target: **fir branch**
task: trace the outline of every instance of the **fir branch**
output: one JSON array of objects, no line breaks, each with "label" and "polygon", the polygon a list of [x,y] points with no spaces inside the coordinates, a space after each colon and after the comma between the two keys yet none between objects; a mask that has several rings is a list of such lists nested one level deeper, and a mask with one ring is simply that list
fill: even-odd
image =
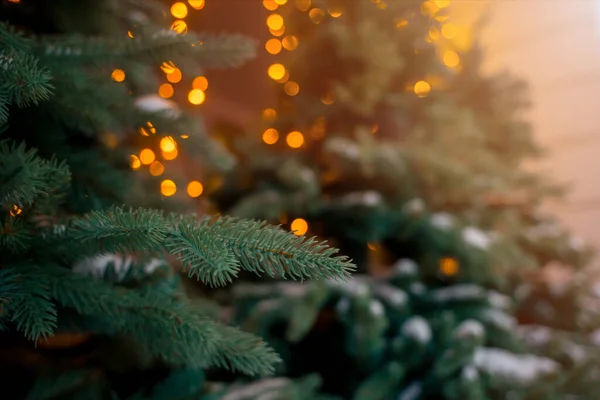
[{"label": "fir branch", "polygon": [[235,67],[255,56],[256,46],[255,41],[242,36],[234,35],[197,35],[190,32],[184,36],[178,35],[175,31],[166,29],[154,29],[147,32],[140,32],[132,40],[124,40],[114,37],[110,38],[100,37],[91,38],[79,35],[45,37],[40,39],[37,51],[41,57],[50,59],[59,58],[66,62],[78,62],[102,64],[104,65],[129,59],[144,63],[161,63],[165,60],[171,60],[180,64],[193,60],[194,69],[218,67]]},{"label": "fir branch", "polygon": [[266,273],[271,276],[291,277],[295,279],[316,278],[345,279],[354,267],[346,257],[334,255],[339,251],[311,238],[298,237],[277,227],[269,226],[265,222],[247,221],[227,217],[198,220],[194,217],[164,216],[161,212],[153,210],[113,208],[104,212],[92,212],[80,220],[74,221],[67,232],[74,240],[89,245],[90,255],[96,252],[156,251],[163,247],[184,262],[184,268],[204,282],[213,285],[222,285],[233,280],[240,268],[259,274]]},{"label": "fir branch", "polygon": [[229,249],[234,252],[242,268],[258,274],[266,273],[270,276],[278,275],[284,277],[288,275],[295,279],[315,278],[346,279],[354,268],[353,264],[344,256],[334,256],[339,250],[328,246],[323,242],[319,242],[313,237],[309,238],[296,236],[278,227],[270,226],[265,222],[224,217],[218,219],[211,223],[209,219],[204,220],[203,225],[209,228],[210,234],[220,238]]},{"label": "fir branch", "polygon": [[225,367],[250,374],[267,374],[273,371],[272,364],[278,361],[277,355],[256,337],[229,327],[225,327],[197,313],[185,303],[176,301],[169,297],[156,293],[144,296],[135,291],[122,288],[116,288],[86,277],[73,274],[68,270],[60,267],[47,266],[47,279],[52,295],[62,306],[73,308],[82,315],[97,315],[111,318],[111,322],[117,326],[119,331],[132,337],[136,342],[153,355],[171,363],[195,367],[218,366]]},{"label": "fir branch", "polygon": [[68,186],[70,179],[70,173],[66,164],[52,159],[48,161],[37,156],[36,150],[26,148],[25,144],[17,144],[6,141],[0,141],[0,203],[20,206],[31,205],[42,195],[49,196],[53,194],[61,194]]},{"label": "fir branch", "polygon": [[125,210],[121,208],[113,208],[106,211],[93,211],[82,218],[73,222],[71,228],[75,240],[79,240],[85,243],[95,244],[98,250],[102,249],[106,252],[117,253],[132,251],[153,251],[159,249],[169,234],[170,227],[164,218],[162,212],[154,210],[136,209]]},{"label": "fir branch", "polygon": [[[11,320],[16,324],[17,330],[22,331],[27,339],[37,342],[37,340],[43,337],[51,336],[57,325],[57,313],[55,307],[50,298],[50,293],[44,281],[44,276],[39,267],[27,265],[22,265],[18,268],[12,269],[13,277],[13,285],[15,293],[9,297],[11,301],[7,305],[7,314],[11,316]],[[27,272],[25,273],[18,273],[19,269]]]}]

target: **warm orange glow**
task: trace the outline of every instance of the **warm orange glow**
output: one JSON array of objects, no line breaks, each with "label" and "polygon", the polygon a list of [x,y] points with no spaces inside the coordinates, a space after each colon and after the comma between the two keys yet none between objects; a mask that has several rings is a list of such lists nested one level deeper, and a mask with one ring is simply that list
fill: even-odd
[{"label": "warm orange glow", "polygon": [[145,127],[141,127],[140,126],[139,131],[142,136],[149,136],[149,134],[146,128]]},{"label": "warm orange glow", "polygon": [[206,77],[202,76],[199,76],[194,79],[192,83],[192,87],[193,89],[197,89],[202,91],[206,91],[208,88],[208,81]]},{"label": "warm orange glow", "polygon": [[282,39],[282,44],[285,49],[289,51],[296,49],[298,45],[298,41],[297,37],[293,36],[287,36]]},{"label": "warm orange glow", "polygon": [[338,4],[334,4],[332,7],[328,9],[328,12],[332,18],[337,18],[341,16],[343,12],[343,8],[340,3],[336,3]]},{"label": "warm orange glow", "polygon": [[405,27],[408,26],[409,21],[405,18],[400,18],[402,19],[396,19],[395,21],[395,25],[397,29],[400,29]]},{"label": "warm orange glow", "polygon": [[460,58],[458,54],[454,51],[449,50],[444,53],[443,57],[443,61],[445,65],[451,68],[458,66],[460,62]]},{"label": "warm orange glow", "polygon": [[290,75],[288,70],[286,69],[284,76],[280,79],[276,80],[276,82],[283,84],[287,82],[289,79]]},{"label": "warm orange glow", "polygon": [[205,0],[188,0],[188,2],[192,8],[196,9],[197,10],[201,10],[205,5]]},{"label": "warm orange glow", "polygon": [[284,91],[287,95],[292,96],[296,96],[299,92],[300,89],[299,84],[293,81],[289,81],[285,83],[284,87]]},{"label": "warm orange glow", "polygon": [[107,133],[102,136],[102,140],[104,143],[108,148],[116,148],[119,142],[118,138],[117,137],[114,133]]},{"label": "warm orange glow", "polygon": [[203,185],[198,181],[190,181],[187,187],[187,192],[190,197],[194,198],[198,197],[202,194],[203,190]]},{"label": "warm orange glow", "polygon": [[326,105],[329,105],[333,103],[334,101],[334,97],[332,92],[326,92],[321,98],[321,102]]},{"label": "warm orange glow", "polygon": [[158,92],[160,96],[167,99],[172,97],[174,94],[174,89],[172,85],[168,83],[164,83],[159,86]]},{"label": "warm orange glow", "polygon": [[170,11],[172,16],[179,19],[182,19],[186,17],[188,13],[188,10],[186,4],[182,2],[175,2],[171,7]]},{"label": "warm orange glow", "polygon": [[166,61],[162,63],[161,67],[160,67],[163,72],[168,75],[169,74],[173,73],[177,68],[173,62],[171,61]]},{"label": "warm orange glow", "polygon": [[452,39],[456,37],[457,36],[459,31],[457,26],[451,23],[447,23],[442,26],[441,32],[444,38],[448,39]]},{"label": "warm orange glow", "polygon": [[274,1],[276,0],[263,0],[263,7],[268,10],[271,11],[273,11],[277,9],[278,8],[278,4]]},{"label": "warm orange glow", "polygon": [[179,136],[183,139],[188,139],[189,137],[189,135],[185,134],[183,134]]},{"label": "warm orange glow", "polygon": [[294,234],[298,236],[303,236],[308,230],[308,224],[305,220],[301,218],[298,218],[291,222],[291,229]]},{"label": "warm orange glow", "polygon": [[285,5],[287,2],[287,0],[275,0],[275,3],[279,5]]},{"label": "warm orange glow", "polygon": [[182,73],[181,73],[180,69],[176,68],[178,69],[174,69],[171,73],[167,74],[166,78],[169,82],[173,83],[177,83],[181,81],[182,77]]},{"label": "warm orange glow", "polygon": [[193,89],[189,92],[188,96],[188,100],[191,104],[195,105],[199,105],[205,102],[206,97],[205,92],[199,89]]},{"label": "warm orange glow", "polygon": [[156,132],[156,130],[152,123],[149,121],[147,121],[146,124],[151,134],[155,134]]},{"label": "warm orange glow", "polygon": [[278,64],[272,64],[268,69],[268,74],[273,80],[277,80],[282,79],[285,75],[286,70],[284,66],[282,64],[276,63]]},{"label": "warm orange glow", "polygon": [[14,217],[22,213],[22,209],[20,209],[16,204],[14,205],[13,205],[11,210],[10,211],[10,215]]},{"label": "warm orange glow", "polygon": [[134,38],[134,35],[132,31],[128,31],[127,33],[130,38]]},{"label": "warm orange glow", "polygon": [[456,275],[459,271],[459,264],[457,260],[456,259],[447,257],[448,258],[442,258],[439,263],[440,272],[445,275],[448,276],[452,276]]},{"label": "warm orange glow", "polygon": [[162,155],[163,159],[168,161],[176,159],[178,155],[178,151],[176,147],[173,151],[169,152],[164,152],[163,150]]},{"label": "warm orange glow", "polygon": [[431,88],[430,84],[425,81],[417,81],[414,86],[414,90],[415,94],[419,97],[423,97],[427,96],[430,92]]},{"label": "warm orange glow", "polygon": [[161,181],[161,194],[165,196],[171,196],[175,194],[177,189],[175,184],[172,180],[168,179]]},{"label": "warm orange glow", "polygon": [[371,133],[373,134],[377,133],[379,129],[379,125],[378,124],[374,124],[371,128]]},{"label": "warm orange glow", "polygon": [[167,137],[163,137],[160,141],[160,147],[163,152],[171,152],[175,150],[177,146],[177,145],[174,139],[170,136],[165,136]]},{"label": "warm orange glow", "polygon": [[311,0],[296,0],[296,7],[301,11],[307,11],[311,6]]},{"label": "warm orange glow", "polygon": [[272,14],[267,17],[267,18],[266,22],[268,27],[273,30],[277,30],[281,29],[284,25],[284,20],[282,16],[278,14]]},{"label": "warm orange glow", "polygon": [[309,11],[309,16],[313,22],[313,23],[318,24],[322,22],[325,16],[325,12],[322,9],[318,8],[314,8]]},{"label": "warm orange glow", "polygon": [[430,27],[429,30],[429,39],[433,40],[434,41],[439,39],[440,37],[440,32],[437,28],[433,27]]},{"label": "warm orange glow", "polygon": [[449,6],[450,2],[450,0],[434,0],[434,4],[441,9],[441,8],[445,8],[445,7]]},{"label": "warm orange glow", "polygon": [[285,32],[285,26],[284,26],[277,30],[271,29],[269,29],[269,32],[274,36],[278,37],[282,36]]},{"label": "warm orange glow", "polygon": [[177,20],[172,23],[171,28],[171,29],[179,34],[181,34],[185,35],[188,31],[188,27],[186,22],[182,20]]},{"label": "warm orange glow", "polygon": [[156,158],[155,154],[151,149],[147,148],[141,150],[139,158],[142,164],[144,165],[148,165],[152,163],[155,159]]},{"label": "warm orange glow", "polygon": [[141,162],[139,158],[135,155],[130,155],[130,165],[133,170],[136,170],[140,168],[141,166]]},{"label": "warm orange glow", "polygon": [[279,137],[279,134],[277,130],[273,128],[268,128],[270,129],[266,129],[262,136],[262,138],[263,142],[270,145],[274,144],[278,141]]},{"label": "warm orange glow", "polygon": [[279,53],[280,52],[282,48],[282,44],[280,40],[276,38],[270,38],[265,44],[265,48],[267,52],[274,55]]},{"label": "warm orange glow", "polygon": [[440,10],[440,7],[436,5],[434,1],[430,0],[426,0],[421,6],[421,10],[422,14],[426,15],[433,16]]},{"label": "warm orange glow", "polygon": [[271,121],[275,119],[277,117],[277,113],[275,109],[269,108],[268,108],[264,110],[262,115],[263,119],[267,121]]},{"label": "warm orange glow", "polygon": [[155,161],[150,165],[149,170],[150,174],[154,176],[160,176],[164,171],[164,167],[162,163],[158,161]]},{"label": "warm orange glow", "polygon": [[125,72],[121,69],[116,69],[112,72],[111,77],[112,79],[117,82],[123,82],[125,79]]},{"label": "warm orange glow", "polygon": [[383,2],[378,2],[377,5],[378,8],[381,9],[386,9],[387,7],[387,3]]},{"label": "warm orange glow", "polygon": [[287,135],[286,140],[286,142],[290,148],[300,148],[304,143],[304,137],[302,133],[297,131],[292,131]]}]

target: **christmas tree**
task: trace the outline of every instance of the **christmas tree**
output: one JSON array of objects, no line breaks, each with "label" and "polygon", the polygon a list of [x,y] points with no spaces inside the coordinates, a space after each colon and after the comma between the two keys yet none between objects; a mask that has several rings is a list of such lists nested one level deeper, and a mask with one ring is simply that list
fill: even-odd
[{"label": "christmas tree", "polygon": [[[586,334],[598,326],[598,317],[582,313],[581,302],[588,288],[581,285],[591,253],[552,217],[539,211],[545,200],[562,194],[562,187],[522,166],[543,154],[522,114],[528,103],[525,83],[508,75],[486,76],[481,73],[482,52],[473,38],[480,27],[467,28],[454,25],[448,12],[450,1],[264,1],[268,27],[273,36],[264,46],[275,57],[267,72],[279,87],[278,103],[263,113],[264,127],[243,137],[223,137],[241,162],[213,198],[221,211],[244,217],[261,218],[282,224],[301,236],[308,232],[325,237],[353,258],[361,273],[347,286],[324,283],[302,286],[287,283],[234,285],[235,321],[265,337],[286,360],[278,373],[297,377],[313,371],[322,375],[324,392],[346,399],[523,399],[594,398],[594,370],[589,366],[596,352]],[[544,319],[540,309],[551,286],[541,273],[551,265],[559,265],[558,272],[577,270],[576,278],[565,277],[567,286]],[[546,340],[534,340],[542,325]]]},{"label": "christmas tree", "polygon": [[0,230],[0,290],[2,331],[0,335],[0,379],[7,398],[48,399],[151,399],[218,398],[205,383],[204,368],[225,368],[248,375],[270,374],[280,357],[258,337],[221,323],[213,302],[187,296],[179,279],[178,269],[212,287],[228,284],[242,270],[301,279],[315,277],[344,278],[353,266],[333,248],[262,223],[231,218],[182,215],[141,205],[169,206],[155,191],[139,193],[139,179],[133,169],[140,129],[148,131],[157,141],[170,135],[187,135],[193,152],[218,148],[202,130],[198,120],[150,95],[160,63],[193,73],[202,68],[237,65],[254,56],[255,44],[245,37],[185,34],[164,27],[162,6],[152,1],[80,1],[3,0],[0,4]]}]

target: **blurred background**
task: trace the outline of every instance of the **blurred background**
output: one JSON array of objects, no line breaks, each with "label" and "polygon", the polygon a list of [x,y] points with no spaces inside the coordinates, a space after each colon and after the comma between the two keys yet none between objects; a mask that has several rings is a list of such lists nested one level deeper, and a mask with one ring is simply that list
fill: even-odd
[{"label": "blurred background", "polygon": [[[508,70],[528,82],[532,107],[524,112],[534,128],[536,139],[548,152],[546,157],[530,167],[553,176],[559,181],[569,185],[570,193],[559,202],[548,202],[545,206],[560,217],[573,231],[596,247],[600,246],[600,233],[596,227],[600,217],[600,187],[595,180],[600,169],[597,155],[600,151],[600,142],[597,94],[600,88],[600,2],[591,0],[557,1],[535,0],[455,0],[447,8],[454,23],[461,28],[461,36],[455,39],[467,43],[474,39],[480,41],[484,50],[483,71],[490,74]],[[270,32],[266,22],[271,7],[268,2],[239,0],[216,1],[205,0],[199,10],[191,9],[184,19],[191,29],[245,34],[258,39],[261,44],[256,59],[235,70],[210,71],[206,74],[211,86],[201,107],[209,126],[213,128],[217,122],[224,119],[244,125],[255,124],[264,109],[271,107],[275,103],[279,89],[268,75],[267,70],[275,57],[264,47],[268,40],[277,37]],[[470,37],[472,29],[483,16],[486,24],[477,38]],[[187,94],[186,87],[177,88],[177,95],[184,99]]]}]

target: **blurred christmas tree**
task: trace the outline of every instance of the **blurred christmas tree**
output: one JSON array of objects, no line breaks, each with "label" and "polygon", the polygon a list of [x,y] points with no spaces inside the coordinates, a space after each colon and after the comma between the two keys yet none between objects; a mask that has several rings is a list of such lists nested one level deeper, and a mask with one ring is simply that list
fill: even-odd
[{"label": "blurred christmas tree", "polygon": [[150,398],[155,399],[214,398],[220,393],[209,393],[202,370],[207,367],[226,368],[251,375],[270,373],[279,357],[256,336],[219,323],[218,311],[211,302],[186,297],[175,266],[212,287],[229,283],[241,269],[271,275],[284,274],[294,278],[345,277],[351,264],[324,245],[260,223],[228,218],[206,218],[173,214],[138,206],[152,204],[168,207],[156,191],[140,192],[131,166],[150,163],[131,156],[143,131],[158,142],[172,135],[186,135],[195,152],[202,151],[208,161],[217,161],[214,146],[197,121],[170,104],[150,95],[154,75],[161,63],[194,72],[199,68],[240,64],[254,55],[254,42],[243,37],[196,35],[163,28],[163,7],[152,1],[1,0],[0,5],[0,241],[0,290],[2,331],[0,335],[0,381],[7,399],[101,399]]},{"label": "blurred christmas tree", "polygon": [[[473,38],[479,27],[468,29],[452,24],[448,0],[262,1],[271,14],[265,20],[273,36],[264,46],[275,58],[267,73],[280,87],[277,107],[264,110],[262,133],[224,138],[241,163],[213,197],[221,212],[279,222],[301,236],[308,232],[328,238],[354,259],[364,276],[348,287],[333,285],[236,285],[233,290],[238,322],[264,336],[287,360],[280,373],[295,376],[318,371],[324,379],[324,390],[347,399],[520,399],[565,398],[570,395],[594,398],[594,372],[589,363],[597,352],[582,332],[594,330],[599,318],[581,313],[585,287],[581,285],[591,254],[552,217],[539,212],[542,202],[563,192],[555,183],[522,167],[524,163],[543,155],[521,113],[527,107],[526,84],[507,75],[485,76],[480,72],[481,52]],[[542,270],[557,263],[564,277],[567,290],[556,292]],[[534,325],[545,325],[548,340],[533,346]],[[524,338],[517,331],[517,320],[530,325]]]}]

